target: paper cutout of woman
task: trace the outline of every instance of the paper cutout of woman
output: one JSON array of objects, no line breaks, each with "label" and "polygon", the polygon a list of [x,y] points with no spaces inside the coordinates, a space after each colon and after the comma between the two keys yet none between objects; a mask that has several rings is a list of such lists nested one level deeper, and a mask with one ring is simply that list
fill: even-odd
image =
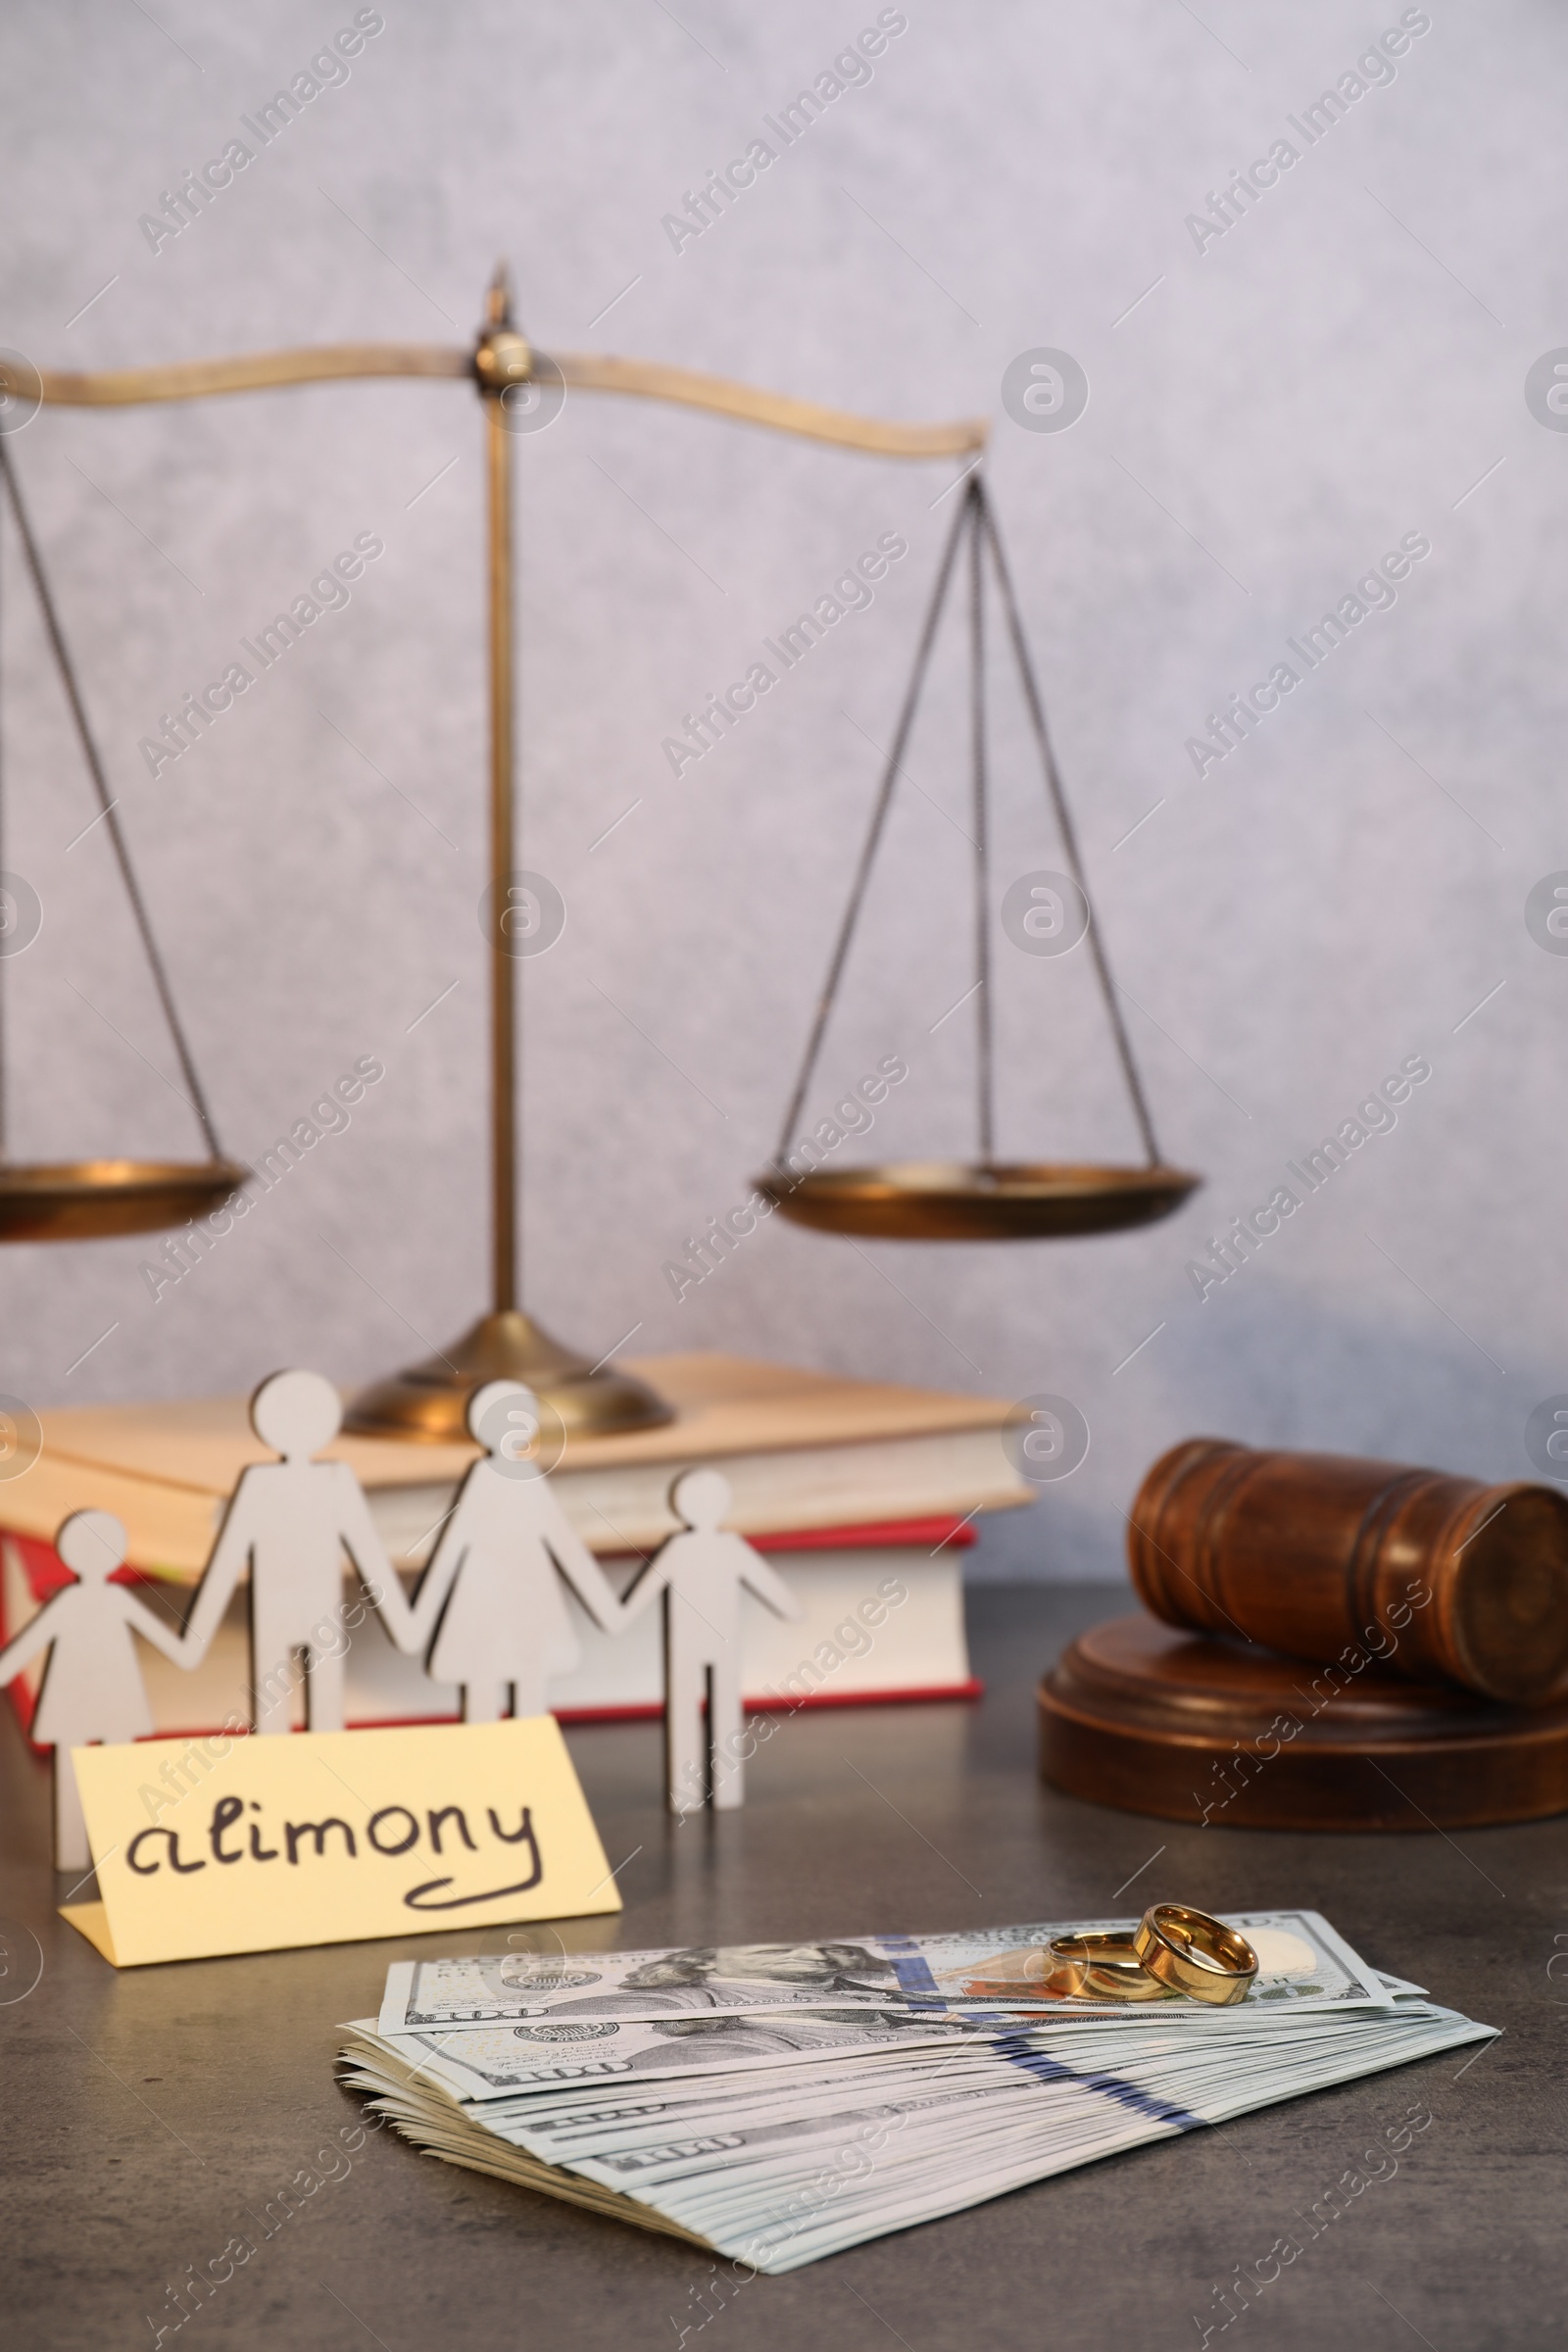
[{"label": "paper cutout of woman", "polygon": [[534,1393],[515,1381],[495,1381],[476,1391],[466,1413],[469,1432],[486,1452],[468,1470],[413,1603],[414,1641],[392,1636],[413,1651],[429,1642],[425,1671],[434,1682],[460,1685],[465,1722],[485,1722],[546,1713],[549,1677],[572,1670],[581,1656],[559,1585],[563,1575],[601,1630],[615,1634],[622,1623],[621,1602],[565,1516],[546,1472],[533,1455],[541,1423]]},{"label": "paper cutout of woman", "polygon": [[91,1855],[71,1755],[72,1747],[104,1742],[125,1742],[151,1734],[155,1728],[132,1637],[134,1630],[178,1667],[198,1664],[205,1648],[156,1616],[131,1588],[108,1581],[124,1560],[127,1537],[122,1523],[109,1512],[85,1508],[67,1517],[55,1537],[55,1551],[77,1581],[53,1595],[0,1654],[0,1685],[4,1685],[47,1643],[50,1652],[30,1731],[32,1740],[53,1746],[55,1868],[86,1871]]},{"label": "paper cutout of woman", "polygon": [[628,1622],[658,1593],[664,1593],[665,1744],[667,1807],[678,1815],[710,1802],[715,1809],[735,1809],[744,1803],[741,1606],[743,1588],[786,1621],[804,1614],[798,1601],[767,1562],[738,1534],[721,1526],[731,1506],[732,1489],[720,1472],[703,1468],[685,1471],[672,1485],[668,1501],[684,1528],[667,1539],[627,1594],[623,1609]]}]

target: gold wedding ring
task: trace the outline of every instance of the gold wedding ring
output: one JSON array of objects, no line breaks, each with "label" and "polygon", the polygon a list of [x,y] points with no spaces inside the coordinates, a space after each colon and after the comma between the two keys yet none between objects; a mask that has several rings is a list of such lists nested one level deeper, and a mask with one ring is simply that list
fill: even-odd
[{"label": "gold wedding ring", "polygon": [[1245,1936],[1205,1913],[1182,1904],[1151,1905],[1130,1939],[1143,1968],[1164,1987],[1213,2005],[1230,2005],[1242,2001],[1258,1974],[1258,1957]]},{"label": "gold wedding ring", "polygon": [[1143,2003],[1182,1995],[1214,2005],[1231,2005],[1243,1999],[1259,1972],[1256,1952],[1241,1933],[1196,1908],[1174,1904],[1152,1905],[1136,1930],[1067,1933],[1052,1937],[1045,1945],[1021,1947],[997,1956],[988,1975],[965,1982],[963,1995],[995,2000],[1054,1998]]},{"label": "gold wedding ring", "polygon": [[999,1956],[988,1975],[966,1981],[961,1989],[966,1996],[998,2000],[1082,1997],[1123,2001],[1166,1998],[1166,1989],[1144,1969],[1137,1956],[1131,1931],[1063,1934],[1044,1945],[1024,1948]]},{"label": "gold wedding ring", "polygon": [[1167,1998],[1167,1987],[1143,1966],[1132,1932],[1093,1932],[1053,1937],[1048,1947],[1052,1966],[1046,1981],[1047,1988],[1062,1996],[1137,2002]]}]

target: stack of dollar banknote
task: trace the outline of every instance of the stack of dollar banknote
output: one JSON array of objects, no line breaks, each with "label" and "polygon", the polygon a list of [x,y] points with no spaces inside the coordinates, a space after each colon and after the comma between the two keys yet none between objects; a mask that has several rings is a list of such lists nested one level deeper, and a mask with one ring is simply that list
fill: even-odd
[{"label": "stack of dollar banknote", "polygon": [[542,1949],[539,1930],[517,1939],[531,1948],[393,1964],[378,2018],[350,2026],[343,2072],[412,2142],[444,2159],[704,2246],[747,2270],[781,2273],[882,2233],[945,2215],[1103,2156],[1489,2036],[1493,2033],[1365,1963],[1321,1916],[1307,1910],[1228,1914],[1257,1957],[1245,1996],[1224,2007],[1166,1991],[1130,2001],[1048,1991],[1041,1960],[1063,1936],[1126,1932],[1133,1921],[1059,1923],[923,1936],[866,1935],[831,1942],[586,1953]]}]

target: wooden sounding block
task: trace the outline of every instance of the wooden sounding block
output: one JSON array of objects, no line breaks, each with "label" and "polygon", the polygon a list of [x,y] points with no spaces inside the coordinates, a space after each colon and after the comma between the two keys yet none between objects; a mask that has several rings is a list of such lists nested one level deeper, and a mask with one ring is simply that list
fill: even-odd
[{"label": "wooden sounding block", "polygon": [[1451,1688],[1425,1689],[1368,1659],[1361,1670],[1311,1667],[1236,1640],[1177,1630],[1142,1614],[1099,1625],[1070,1644],[1040,1686],[1041,1770],[1054,1787],[1100,1803],[1186,1823],[1259,1829],[1416,1831],[1521,1822],[1568,1811],[1568,1701],[1517,1709]]},{"label": "wooden sounding block", "polygon": [[1494,1486],[1430,1470],[1348,1457],[1257,1450],[1218,1439],[1192,1439],[1161,1456],[1145,1477],[1129,1521],[1129,1562],[1139,1596],[1166,1624],[1262,1644],[1295,1658],[1320,1663],[1368,1653],[1389,1672],[1416,1683],[1452,1685],[1494,1700],[1530,1706],[1568,1691],[1568,1497],[1551,1486],[1522,1483]]}]

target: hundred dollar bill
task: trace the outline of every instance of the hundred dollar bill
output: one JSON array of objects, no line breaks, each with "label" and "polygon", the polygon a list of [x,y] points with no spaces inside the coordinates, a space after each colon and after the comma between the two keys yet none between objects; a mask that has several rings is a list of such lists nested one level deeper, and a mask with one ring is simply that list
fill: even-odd
[{"label": "hundred dollar bill", "polygon": [[904,2000],[896,1967],[871,1939],[839,1942],[667,1948],[593,1954],[505,1953],[395,1963],[389,1969],[379,2021],[380,2031],[392,2033],[560,2017],[634,2022],[672,2017],[882,2004]]},{"label": "hundred dollar bill", "polygon": [[1041,2026],[1026,2034],[964,2048],[883,2056],[874,2069],[854,2060],[804,2073],[800,2068],[712,2080],[667,2080],[615,2096],[544,2089],[485,2106],[484,2127],[558,2164],[697,2143],[706,2135],[734,2150],[744,2150],[753,2135],[786,2124],[794,2133],[828,2128],[856,2097],[883,2112],[920,2115],[960,2108],[977,2098],[998,2101],[997,2115],[1020,2113],[1016,2100],[1081,2084],[1102,2105],[1141,2109],[1150,2097],[1207,2121],[1211,2104],[1353,2057],[1362,2066],[1382,2062],[1370,2053],[1407,2051],[1432,2021],[1429,2003],[1387,2011],[1351,2011],[1267,2031],[1209,2037],[1137,2022]]},{"label": "hundred dollar bill", "polygon": [[[1196,2113],[1215,2088],[1228,2095],[1271,2073],[1293,2073],[1373,2045],[1381,2034],[1390,2048],[1404,2047],[1426,2017],[1426,2003],[1418,2016],[1361,2010],[1319,2017],[1317,2031],[1297,2020],[1276,2034],[1250,2032],[1215,2037],[1119,2020],[1047,2025],[1006,2040],[884,2055],[875,2072],[858,2065],[853,2079],[866,2099],[922,2110],[958,2100],[1033,2087],[1071,2072],[1096,2080],[1104,2095],[1116,2099],[1133,2079]],[[709,2080],[667,2080],[617,2093],[558,2086],[486,2106],[484,2127],[556,2163],[688,2140],[695,2135],[743,2133],[782,2121],[797,2127],[809,2117],[830,2118],[844,2107],[851,2085],[844,2065],[807,2075],[798,2068]]]},{"label": "hundred dollar bill", "polygon": [[[1225,2013],[1373,2006],[1387,2008],[1392,1998],[1383,1979],[1321,1915],[1312,1910],[1241,1910],[1225,1914],[1224,1924],[1239,1929],[1254,1948],[1260,1968],[1243,2002]],[[1006,2007],[1040,2005],[1039,1995],[1031,1990],[1031,1971],[1043,1968],[1048,1939],[1065,1934],[1128,1932],[1136,1920],[1104,1918],[1019,1929],[997,1929],[908,1939],[913,1946],[899,1969],[900,1982],[908,1996],[919,1998],[923,1972],[930,1971],[930,1991],[956,2006],[1002,2001]],[[1214,2015],[1204,2003],[1176,1996],[1161,2006],[1167,2014]],[[1065,2006],[1071,2014],[1085,2006],[1076,2000]],[[898,1939],[884,1939],[890,1951]]]},{"label": "hundred dollar bill", "polygon": [[[365,2020],[343,2055],[349,2081],[369,2093],[396,2128],[432,2154],[650,2228],[674,2231],[753,2268],[775,2273],[1123,2149],[1488,2036],[1494,2031],[1403,1991],[1385,2007],[1346,2005],[1305,2017],[1276,2004],[1249,2028],[1236,2011],[1214,2013],[1215,2034],[1181,2031],[1168,2011],[1124,2008],[1118,2017],[1060,2014],[1003,2036],[945,2021],[881,2030],[863,2016],[811,2019],[799,2015],[625,2026],[603,2020],[626,2054],[661,2037],[700,2048],[702,2061],[656,2084],[511,2081],[502,2090],[476,2088],[479,2080],[509,2071],[487,2056],[482,2069],[466,2064],[492,2041],[516,2043],[518,2028],[385,2036]],[[1414,2108],[1411,2122],[1381,2131],[1350,2194],[1398,2171],[1398,2155],[1433,2119]],[[750,2047],[756,2035],[799,2037],[808,2025],[828,2029],[790,2064]],[[712,2068],[712,2054],[738,2038],[750,2053]],[[749,2112],[726,2095],[767,2089]],[[934,2030],[952,2037],[934,2046],[919,2038]],[[421,2046],[446,2043],[439,2059]]]},{"label": "hundred dollar bill", "polygon": [[[739,2118],[710,2134],[695,2126],[662,2144],[576,2151],[567,2162],[572,2175],[648,2201],[667,2218],[724,2247],[762,2235],[793,2208],[802,2226],[845,2243],[957,2205],[1106,2154],[1481,2037],[1489,2030],[1422,2004],[1423,2015],[1354,2012],[1324,2035],[1285,2033],[1275,2067],[1235,2076],[1211,2066],[1202,2080],[1185,2036],[1166,2034],[1164,2052],[1150,2046],[1101,2064],[1062,2064],[1052,2028],[1040,2031],[1039,2068],[996,2065],[997,2082],[950,2104],[894,2097],[856,2107],[842,2095],[833,2113],[771,2118],[771,2130]],[[503,2134],[535,2149],[534,2133],[511,2124]]]},{"label": "hundred dollar bill", "polygon": [[[464,2031],[537,2020],[636,2022],[797,2010],[887,2009],[905,2004],[962,2009],[1061,2009],[1040,1986],[1045,1947],[1053,1936],[1087,1930],[1129,1929],[1137,1922],[1124,1918],[1026,1925],[936,1936],[864,1936],[837,1941],[669,1948],[619,1953],[498,1953],[395,1963],[389,1971],[378,2022],[380,2032]],[[1261,1969],[1244,2007],[1301,2008],[1388,2003],[1382,1981],[1319,1914],[1294,1910],[1231,1914],[1257,1950]],[[1203,2005],[1173,1994],[1163,2008],[1202,2015]]]},{"label": "hundred dollar bill", "polygon": [[701,2017],[649,2021],[545,2021],[385,2034],[371,2028],[400,2060],[466,2101],[504,2098],[521,2091],[569,2083],[737,2071],[791,2063],[835,2062],[890,2048],[905,2048],[983,2037],[984,2029],[969,2020],[924,2013],[908,2006],[880,2010],[832,2010],[749,2017]]}]

